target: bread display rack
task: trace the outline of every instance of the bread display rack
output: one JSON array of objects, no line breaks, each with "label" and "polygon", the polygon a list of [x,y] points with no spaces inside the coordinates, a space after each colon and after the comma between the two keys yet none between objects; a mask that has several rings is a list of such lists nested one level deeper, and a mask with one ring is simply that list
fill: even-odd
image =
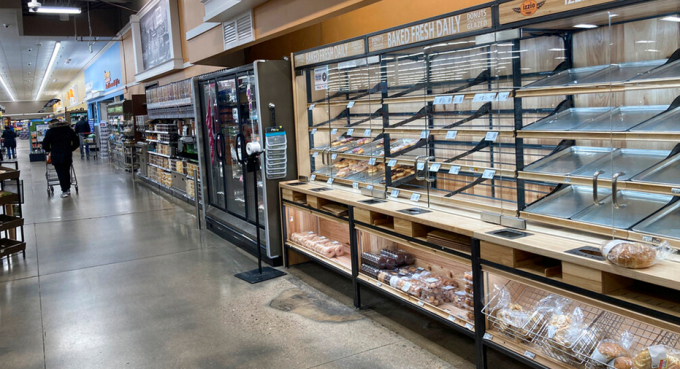
[{"label": "bread display rack", "polygon": [[[24,260],[26,245],[24,234],[24,223],[22,206],[24,197],[23,192],[23,182],[20,178],[20,173],[17,162],[4,162],[0,164],[0,205],[2,205],[2,214],[0,214],[0,262],[6,258],[9,268],[12,254],[22,253]],[[11,164],[15,168],[10,168]]]},{"label": "bread display rack", "polygon": [[[281,184],[282,214],[287,267],[311,259],[353,280],[355,305],[360,308],[362,288],[377,290],[475,340],[477,367],[486,368],[486,349],[492,348],[535,368],[648,368],[663,355],[668,363],[680,362],[679,234],[680,214],[680,124],[680,3],[674,0],[580,2],[513,0],[493,2],[358,38],[293,54],[299,181]],[[654,250],[650,261],[635,253],[622,255],[632,266],[653,264],[643,270],[618,267],[600,247],[613,239],[639,243],[625,250]]]}]

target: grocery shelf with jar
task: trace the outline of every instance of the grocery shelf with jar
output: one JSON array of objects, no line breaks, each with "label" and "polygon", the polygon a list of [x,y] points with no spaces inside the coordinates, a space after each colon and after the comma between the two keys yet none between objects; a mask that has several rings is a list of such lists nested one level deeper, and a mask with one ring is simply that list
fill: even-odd
[{"label": "grocery shelf with jar", "polygon": [[[677,169],[680,147],[675,121],[680,111],[680,3],[671,0],[574,2],[547,1],[526,12],[534,1],[501,0],[342,42],[293,54],[297,129],[310,137],[297,142],[299,180],[282,184],[282,207],[293,206],[313,214],[319,201],[347,205],[347,227],[336,222],[317,222],[314,234],[349,235],[350,267],[339,270],[353,280],[355,305],[361,307],[361,289],[368,288],[385,294],[465,335],[475,337],[477,367],[486,367],[485,349],[492,348],[535,368],[613,368],[615,358],[622,367],[651,368],[651,358],[661,351],[674,361],[678,356],[676,335],[680,330],[678,254],[680,181]],[[473,290],[470,321],[459,320],[449,302],[423,293],[418,267],[439,277],[438,284],[471,270]],[[380,264],[382,249],[402,251],[415,257],[415,270],[402,270],[395,288],[384,280],[400,273],[399,268]],[[310,260],[338,269],[333,263],[287,245],[288,266]],[[538,316],[533,312],[546,310],[537,304],[553,293],[567,299],[558,314]],[[593,356],[604,339],[623,347],[614,357]],[[505,311],[492,304],[497,295],[495,285],[510,291]],[[570,328],[583,332],[582,337],[556,335]],[[624,346],[619,337],[628,331],[636,343]],[[370,143],[362,140],[353,123],[363,131],[370,129]],[[381,173],[377,178],[352,176],[366,172]],[[378,158],[370,164],[362,155],[368,152]]]}]

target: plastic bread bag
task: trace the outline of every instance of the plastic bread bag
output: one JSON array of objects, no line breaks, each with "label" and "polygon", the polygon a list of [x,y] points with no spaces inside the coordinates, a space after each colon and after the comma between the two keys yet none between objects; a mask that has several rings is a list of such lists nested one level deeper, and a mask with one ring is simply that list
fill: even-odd
[{"label": "plastic bread bag", "polygon": [[365,252],[361,254],[361,259],[362,263],[370,265],[379,269],[386,269],[386,259],[384,256],[380,255],[376,255]]},{"label": "plastic bread bag", "polygon": [[680,352],[679,352],[673,348],[662,345],[657,345],[655,346],[651,346],[646,348],[637,354],[633,360],[634,366],[635,369],[676,369],[680,368]]},{"label": "plastic bread bag", "polygon": [[559,312],[572,302],[570,299],[557,295],[552,294],[545,297],[535,304],[532,311],[527,312],[526,320],[522,324],[519,334],[519,339],[526,342],[531,342],[540,332],[548,322],[554,312]]},{"label": "plastic bread bag", "polygon": [[657,246],[650,245],[642,243],[623,240],[612,240],[606,242],[601,245],[601,251],[604,258],[610,262],[616,265],[627,268],[636,269],[647,268],[667,258],[672,254],[673,250],[665,240]]},{"label": "plastic bread bag", "polygon": [[366,264],[362,264],[360,269],[363,273],[376,279],[378,279],[378,276],[380,272],[380,270],[370,265]]},{"label": "plastic bread bag", "polygon": [[380,254],[388,258],[389,259],[393,259],[397,267],[405,264],[405,259],[404,255],[398,252],[389,250],[388,249],[384,249],[380,251]]},{"label": "plastic bread bag", "polygon": [[630,348],[635,341],[634,337],[629,331],[625,331],[615,339],[606,338],[600,341],[590,356],[591,362],[590,368],[627,368],[629,363],[632,368],[633,360],[630,352]]},{"label": "plastic bread bag", "polygon": [[332,241],[331,244],[331,246],[335,247],[335,253],[336,257],[339,256],[343,256],[345,253],[344,245],[341,243],[337,241]]}]

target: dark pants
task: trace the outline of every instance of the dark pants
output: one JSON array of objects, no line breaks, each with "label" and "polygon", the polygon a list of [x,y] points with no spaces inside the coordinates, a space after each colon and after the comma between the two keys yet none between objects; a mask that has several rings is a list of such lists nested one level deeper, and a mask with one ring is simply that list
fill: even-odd
[{"label": "dark pants", "polygon": [[53,164],[59,179],[60,185],[62,192],[70,191],[71,181],[71,176],[70,172],[71,164],[69,163],[62,163],[60,164]]}]

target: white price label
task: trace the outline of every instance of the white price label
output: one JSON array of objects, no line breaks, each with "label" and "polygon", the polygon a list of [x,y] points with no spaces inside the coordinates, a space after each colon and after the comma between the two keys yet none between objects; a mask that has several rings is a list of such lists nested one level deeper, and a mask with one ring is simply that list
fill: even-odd
[{"label": "white price label", "polygon": [[382,284],[381,282],[377,282],[376,284],[379,288],[380,286],[381,288]]},{"label": "white price label", "polygon": [[454,316],[450,315],[448,315],[447,319],[453,322],[455,322],[456,318]]},{"label": "white price label", "polygon": [[424,305],[425,304],[421,301],[418,301],[417,304],[418,306],[423,307]]},{"label": "white price label", "polygon": [[473,167],[468,167],[467,171],[472,172],[477,172],[477,169]]},{"label": "white price label", "polygon": [[453,100],[453,96],[448,95],[450,96],[436,96],[434,100],[433,105],[442,105],[451,104]]},{"label": "white price label", "polygon": [[465,95],[456,95],[455,97],[454,95],[453,102],[455,104],[459,104],[463,102],[465,97]]},{"label": "white price label", "polygon": [[496,93],[477,93],[473,98],[473,102],[490,102],[494,100],[496,96]]},{"label": "white price label", "polygon": [[316,175],[314,174],[313,173],[310,177],[310,181],[314,181],[316,179]]},{"label": "white price label", "polygon": [[498,137],[499,132],[495,132],[491,131],[486,133],[485,140],[488,141],[495,142]]},{"label": "white price label", "polygon": [[410,200],[416,202],[418,202],[420,198],[421,195],[418,193],[413,193],[411,196]]},{"label": "white price label", "polygon": [[488,340],[492,340],[493,338],[492,334],[488,333],[485,333],[483,337],[483,339]]},{"label": "white price label", "polygon": [[496,171],[492,169],[488,169],[484,171],[482,175],[482,178],[487,179],[492,179],[494,176]]},{"label": "white price label", "polygon": [[359,189],[359,183],[357,182],[353,182],[352,186],[355,190]]},{"label": "white price label", "polygon": [[311,131],[311,134],[314,135],[316,134],[317,130],[317,128],[313,128]]},{"label": "white price label", "polygon": [[336,159],[338,155],[337,153],[333,153],[331,156],[331,159],[334,160]]},{"label": "white price label", "polygon": [[451,166],[449,172],[449,174],[452,174],[457,175],[460,171],[461,167],[459,166]]},{"label": "white price label", "polygon": [[351,101],[347,104],[347,108],[351,108],[355,105],[355,101]]},{"label": "white price label", "polygon": [[390,159],[390,161],[388,163],[388,167],[392,167],[396,166],[397,162],[397,159]]},{"label": "white price label", "polygon": [[676,194],[680,194],[680,188],[672,188],[671,193]]},{"label": "white price label", "polygon": [[394,198],[398,198],[399,194],[399,190],[395,189],[394,188],[391,192],[390,196]]},{"label": "white price label", "polygon": [[420,138],[423,139],[427,139],[429,135],[429,131],[427,130],[423,130],[422,132],[421,130]]},{"label": "white price label", "polygon": [[372,166],[376,164],[376,159],[377,158],[373,157],[369,159],[368,164]]},{"label": "white price label", "polygon": [[507,101],[509,97],[510,92],[502,92],[500,93],[499,93],[496,100],[499,101]]},{"label": "white price label", "polygon": [[653,237],[649,236],[644,236],[642,237],[644,242],[651,242],[653,241]]},{"label": "white price label", "polygon": [[417,165],[417,170],[422,170],[424,169],[425,163],[423,162],[419,162]]},{"label": "white price label", "polygon": [[457,131],[448,131],[446,135],[446,139],[451,139],[451,140],[455,139],[457,135]]},{"label": "white price label", "polygon": [[353,132],[354,134],[354,130],[355,129],[351,128],[347,130],[347,134],[348,136],[352,136]]},{"label": "white price label", "polygon": [[434,163],[430,166],[429,171],[432,172],[438,172],[441,166],[441,163]]},{"label": "white price label", "polygon": [[364,136],[370,136],[371,134],[371,129],[365,129],[364,134]]},{"label": "white price label", "polygon": [[525,351],[524,354],[524,356],[528,358],[533,360],[535,358],[535,354],[529,351]]},{"label": "white price label", "polygon": [[333,135],[337,134],[337,130],[338,132],[337,128],[335,128],[331,130],[331,135]]},{"label": "white price label", "polygon": [[333,180],[332,176],[331,178],[328,178],[327,183],[328,185],[332,185],[333,181]]},{"label": "white price label", "polygon": [[565,183],[570,183],[571,181],[572,180],[568,177],[565,177],[564,180]]},{"label": "white price label", "polygon": [[374,187],[372,186],[374,185],[367,185],[366,188],[367,189],[371,191],[372,191]]},{"label": "white price label", "polygon": [[319,152],[314,152],[312,155],[313,158],[316,158],[319,154]]},{"label": "white price label", "polygon": [[465,326],[465,328],[469,330],[473,330],[474,327],[473,326],[471,323],[466,323]]},{"label": "white price label", "polygon": [[312,111],[314,109],[315,105],[316,104],[311,104],[309,107],[309,111]]}]

